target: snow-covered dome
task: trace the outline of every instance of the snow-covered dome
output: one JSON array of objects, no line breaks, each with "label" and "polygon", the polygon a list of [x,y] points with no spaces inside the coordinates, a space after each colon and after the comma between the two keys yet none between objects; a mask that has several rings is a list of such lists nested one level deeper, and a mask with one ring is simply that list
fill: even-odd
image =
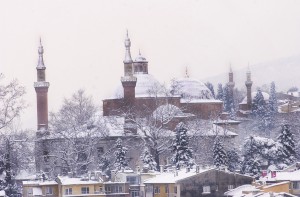
[{"label": "snow-covered dome", "polygon": [[[269,94],[265,92],[261,92],[263,96],[265,101],[268,101],[270,96],[269,95]],[[257,93],[256,91],[251,93],[252,100],[252,102],[255,97]],[[247,102],[247,97],[244,97],[243,102],[242,100],[241,104],[246,104]]]},{"label": "snow-covered dome", "polygon": [[140,54],[135,58],[135,62],[147,62],[146,58],[144,57]]},{"label": "snow-covered dome", "polygon": [[[151,75],[149,74],[134,74],[134,75],[137,79],[137,81],[135,89],[135,97],[154,97],[156,93],[155,92],[159,90],[161,87],[160,83]],[[116,90],[114,95],[113,98],[123,98],[124,96],[124,92],[122,84],[120,83]]]},{"label": "snow-covered dome", "polygon": [[193,78],[185,77],[186,78],[181,78],[173,80],[171,90],[172,93],[176,95],[181,95],[182,98],[193,99],[214,99],[212,94],[211,92],[204,83],[198,80]]},{"label": "snow-covered dome", "polygon": [[153,117],[154,117],[163,121],[169,120],[176,116],[181,116],[183,113],[178,107],[170,104],[165,104],[167,105],[162,105],[157,108],[153,113]]}]

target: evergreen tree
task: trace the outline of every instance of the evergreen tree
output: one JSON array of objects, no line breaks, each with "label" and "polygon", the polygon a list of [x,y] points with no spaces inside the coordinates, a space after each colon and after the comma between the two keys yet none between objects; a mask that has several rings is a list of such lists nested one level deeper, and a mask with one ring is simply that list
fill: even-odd
[{"label": "evergreen tree", "polygon": [[187,130],[184,125],[183,123],[179,123],[175,129],[176,133],[176,137],[171,147],[172,147],[173,156],[172,159],[173,163],[175,164],[177,169],[180,169],[181,164],[182,165],[191,167],[194,165],[193,154],[193,153],[189,146],[189,140],[187,134]]},{"label": "evergreen tree", "polygon": [[122,141],[119,137],[116,142],[117,143],[116,146],[115,156],[116,158],[114,166],[115,166],[117,170],[120,170],[128,166],[128,162],[126,158],[127,148],[122,145]]},{"label": "evergreen tree", "polygon": [[234,112],[234,105],[232,95],[230,93],[230,89],[228,85],[227,84],[224,88],[223,93],[223,103],[224,111],[230,113]]},{"label": "evergreen tree", "polygon": [[214,142],[213,149],[214,166],[218,169],[223,169],[227,167],[228,165],[228,160],[226,152],[221,141],[219,137],[216,137]]},{"label": "evergreen tree", "polygon": [[157,164],[154,159],[149,150],[146,146],[143,152],[142,151],[141,159],[143,163],[143,169],[153,170],[157,170],[156,168]]},{"label": "evergreen tree", "polygon": [[212,83],[208,82],[204,84],[207,86],[207,87],[211,92],[213,96],[214,99],[215,97],[214,87]]},{"label": "evergreen tree", "polygon": [[223,101],[223,88],[221,83],[219,83],[218,86],[217,92],[216,99]]},{"label": "evergreen tree", "polygon": [[228,162],[228,170],[232,172],[233,172],[238,169],[239,169],[240,163],[240,159],[238,154],[235,150],[231,150],[227,152]]},{"label": "evergreen tree", "polygon": [[245,174],[248,174],[257,178],[260,174],[261,169],[260,168],[259,158],[260,154],[261,148],[256,142],[253,136],[250,136],[245,140],[244,147],[243,159],[241,168],[241,172]]},{"label": "evergreen tree", "polygon": [[283,156],[280,158],[283,162],[284,163],[289,165],[295,161],[295,153],[296,155],[295,144],[294,135],[292,134],[290,130],[290,126],[287,124],[283,124],[285,125],[282,125],[281,131],[278,137],[277,138],[278,142],[282,145],[283,149]]},{"label": "evergreen tree", "polygon": [[10,157],[11,157],[10,153],[11,149],[10,147],[10,143],[7,139],[6,148],[5,161],[4,165],[5,169],[5,175],[4,184],[5,188],[4,188],[6,196],[11,197],[18,196],[18,189],[15,180],[13,179],[13,175],[11,166],[11,162]]},{"label": "evergreen tree", "polygon": [[276,92],[275,84],[273,81],[271,84],[270,90],[270,94],[269,101],[270,111],[275,114],[278,113],[278,104]]}]

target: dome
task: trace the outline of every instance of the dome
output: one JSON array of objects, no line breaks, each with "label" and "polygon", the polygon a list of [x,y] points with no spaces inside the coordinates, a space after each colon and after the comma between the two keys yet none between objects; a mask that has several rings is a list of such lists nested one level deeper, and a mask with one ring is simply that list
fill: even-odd
[{"label": "dome", "polygon": [[208,89],[204,83],[196,79],[185,77],[187,78],[182,78],[176,79],[174,80],[171,88],[171,92],[176,95],[181,95],[182,98],[193,99],[214,99],[212,94],[210,90]]},{"label": "dome", "polygon": [[[157,90],[159,90],[161,86],[159,82],[151,75],[149,74],[134,74],[134,75],[137,79],[137,81],[135,89],[135,97],[154,97],[155,95],[154,96],[153,92],[157,92]],[[113,97],[114,98],[122,98],[124,97],[124,93],[123,88],[121,83],[117,88],[117,89]]]},{"label": "dome", "polygon": [[[262,94],[264,98],[265,101],[268,101],[270,96],[269,95],[268,93],[264,92],[262,92]],[[252,100],[252,102],[255,97],[257,93],[256,91],[251,93]],[[241,103],[244,104],[248,103],[247,102],[247,97],[245,97]]]},{"label": "dome", "polygon": [[165,121],[171,120],[173,118],[177,116],[182,116],[183,112],[176,106],[170,104],[166,104],[166,105],[159,106],[153,113],[153,117],[160,120]]},{"label": "dome", "polygon": [[135,58],[135,62],[147,62],[146,58],[144,57],[140,54]]}]

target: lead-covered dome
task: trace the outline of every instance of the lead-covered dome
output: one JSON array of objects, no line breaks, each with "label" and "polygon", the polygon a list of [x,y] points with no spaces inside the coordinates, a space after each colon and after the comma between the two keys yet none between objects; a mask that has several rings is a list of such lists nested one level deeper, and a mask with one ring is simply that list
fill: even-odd
[{"label": "lead-covered dome", "polygon": [[[156,93],[160,94],[159,91],[161,89],[161,85],[152,75],[148,74],[134,74],[134,75],[137,79],[137,81],[135,89],[135,97],[153,97],[158,95]],[[114,98],[122,98],[124,97],[124,93],[123,88],[121,83],[117,88],[113,97]]]},{"label": "lead-covered dome", "polygon": [[179,95],[184,99],[214,99],[214,98],[211,92],[204,83],[196,79],[192,78],[185,77],[185,78],[174,79],[172,82],[171,89],[171,93],[174,95]]},{"label": "lead-covered dome", "polygon": [[[263,96],[265,101],[267,102],[268,101],[270,96],[269,95],[269,94],[265,92],[261,92]],[[253,101],[257,93],[256,91],[251,93],[252,101]],[[244,98],[241,103],[242,104],[247,104],[247,97],[244,97]]]}]

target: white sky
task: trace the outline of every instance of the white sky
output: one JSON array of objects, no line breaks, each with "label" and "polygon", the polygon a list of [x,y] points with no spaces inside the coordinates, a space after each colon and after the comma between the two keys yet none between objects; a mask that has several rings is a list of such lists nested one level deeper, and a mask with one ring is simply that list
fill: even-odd
[{"label": "white sky", "polygon": [[249,63],[253,64],[282,57],[286,57],[300,54],[300,0],[237,0],[233,1],[221,0],[118,0],[25,0],[2,0],[0,4],[0,72],[5,74],[8,79],[17,78],[27,89],[26,101],[29,105],[22,116],[23,127],[35,129],[36,121],[36,113],[35,92],[32,84],[36,79],[37,50],[40,35],[42,39],[45,52],[44,57],[47,68],[47,79],[50,83],[49,96],[49,111],[57,110],[61,104],[63,97],[68,97],[79,88],[85,88],[88,94],[92,95],[97,104],[101,104],[102,99],[112,94],[123,73],[124,46],[123,42],[126,30],[128,29],[132,44],[132,55],[134,59],[139,49],[149,61],[149,72],[159,80],[168,82],[171,78],[183,76],[187,65],[191,76],[198,78],[204,78],[227,71],[231,62],[233,69],[244,67]]}]

